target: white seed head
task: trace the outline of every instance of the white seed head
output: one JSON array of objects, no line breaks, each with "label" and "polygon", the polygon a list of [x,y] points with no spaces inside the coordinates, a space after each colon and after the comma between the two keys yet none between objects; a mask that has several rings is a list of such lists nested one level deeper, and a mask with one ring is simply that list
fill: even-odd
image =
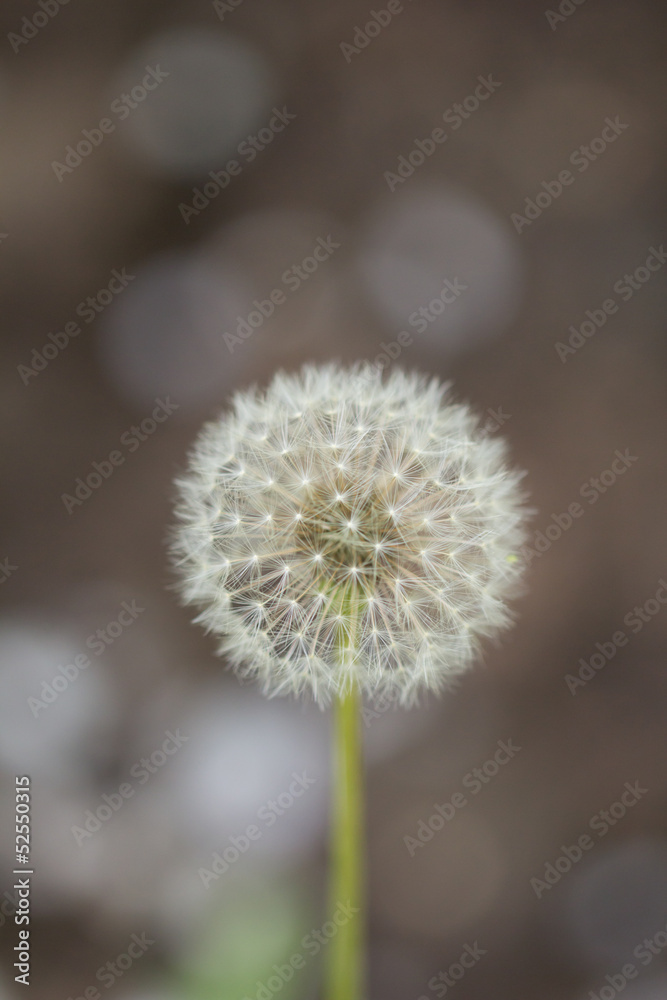
[{"label": "white seed head", "polygon": [[178,524],[172,546],[184,600],[202,609],[196,620],[221,638],[220,646],[240,675],[258,678],[268,694],[309,692],[322,704],[356,684],[367,693],[390,693],[406,704],[423,689],[438,689],[472,663],[481,638],[495,633],[512,620],[504,602],[516,592],[523,566],[520,554],[525,516],[519,473],[507,468],[505,442],[486,434],[468,407],[447,401],[447,387],[395,369],[385,381],[367,364],[348,369],[333,366],[304,368],[298,375],[278,374],[265,392],[247,391],[233,397],[231,412],[205,426],[191,454],[189,471],[179,482]]}]

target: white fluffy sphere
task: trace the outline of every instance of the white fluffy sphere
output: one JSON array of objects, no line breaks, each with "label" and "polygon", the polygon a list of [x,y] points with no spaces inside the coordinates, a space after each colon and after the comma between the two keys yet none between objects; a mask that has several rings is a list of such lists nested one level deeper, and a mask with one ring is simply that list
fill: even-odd
[{"label": "white fluffy sphere", "polygon": [[241,675],[259,678],[268,694],[310,691],[320,704],[356,685],[368,693],[392,691],[408,704],[422,688],[437,689],[470,665],[482,636],[493,634],[511,620],[504,602],[514,592],[520,575],[524,512],[518,474],[507,467],[505,444],[484,432],[468,407],[447,401],[445,386],[395,369],[387,379],[368,365],[347,369],[306,367],[297,375],[278,374],[265,392],[255,390],[235,395],[230,413],[205,426],[191,455],[189,472],[181,480],[174,551],[185,601],[202,608],[197,620],[221,638],[221,647]]}]

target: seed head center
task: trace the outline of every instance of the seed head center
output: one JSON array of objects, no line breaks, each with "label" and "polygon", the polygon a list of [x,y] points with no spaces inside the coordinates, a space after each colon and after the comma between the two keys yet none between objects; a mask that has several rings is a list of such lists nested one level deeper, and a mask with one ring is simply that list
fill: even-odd
[{"label": "seed head center", "polygon": [[352,500],[349,490],[329,498],[320,492],[312,493],[304,502],[296,529],[296,547],[312,558],[322,577],[334,584],[343,584],[351,578],[373,581],[386,570],[390,560],[389,556],[398,541],[395,522],[385,510],[378,497],[372,495],[359,500]]}]

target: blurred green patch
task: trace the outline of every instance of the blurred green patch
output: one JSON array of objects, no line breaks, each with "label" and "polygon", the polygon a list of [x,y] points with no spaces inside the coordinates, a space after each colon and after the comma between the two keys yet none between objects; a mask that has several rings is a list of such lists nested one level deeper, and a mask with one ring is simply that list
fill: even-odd
[{"label": "blurred green patch", "polygon": [[[178,971],[179,992],[189,1000],[256,1000],[257,995],[267,996],[266,983],[275,973],[274,965],[284,966],[295,953],[302,951],[300,942],[313,923],[311,909],[302,892],[282,881],[255,880],[250,884],[244,879],[220,887],[206,922],[195,940],[191,951]],[[285,982],[279,992],[281,1000],[298,1000],[305,995],[307,985],[312,981],[316,963],[313,959],[313,967],[296,971],[289,982]]]}]

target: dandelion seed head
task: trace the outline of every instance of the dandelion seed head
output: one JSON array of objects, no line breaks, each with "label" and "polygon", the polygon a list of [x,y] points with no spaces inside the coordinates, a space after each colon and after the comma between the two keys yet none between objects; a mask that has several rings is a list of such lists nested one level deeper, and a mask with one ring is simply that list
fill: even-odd
[{"label": "dandelion seed head", "polygon": [[395,369],[385,380],[370,366],[343,367],[307,367],[295,375],[278,374],[266,390],[237,393],[229,412],[204,427],[190,455],[189,469],[180,481],[173,549],[184,601],[200,608],[197,620],[220,639],[219,649],[241,675],[258,679],[268,694],[309,693],[322,704],[354,683],[368,694],[384,693],[410,704],[423,688],[439,689],[473,663],[481,640],[511,623],[506,603],[517,591],[522,573],[525,511],[519,473],[508,467],[505,442],[486,433],[470,408],[451,401],[443,385]]}]

